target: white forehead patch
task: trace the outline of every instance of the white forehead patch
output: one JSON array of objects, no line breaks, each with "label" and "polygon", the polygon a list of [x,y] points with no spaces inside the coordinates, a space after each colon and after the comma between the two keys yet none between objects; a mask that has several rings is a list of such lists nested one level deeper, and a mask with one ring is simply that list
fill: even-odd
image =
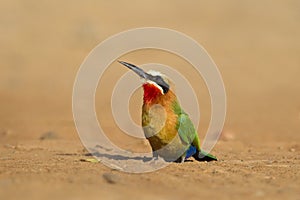
[{"label": "white forehead patch", "polygon": [[164,92],[161,86],[160,86],[156,83],[150,80],[145,81],[149,84],[153,85],[160,90],[161,94],[164,94]]},{"label": "white forehead patch", "polygon": [[147,73],[153,76],[158,76],[162,77],[164,81],[168,84],[169,84],[169,81],[166,75],[158,71],[153,70],[149,70]]},{"label": "white forehead patch", "polygon": [[147,73],[153,76],[166,76],[161,73],[157,71],[151,70],[150,69]]}]

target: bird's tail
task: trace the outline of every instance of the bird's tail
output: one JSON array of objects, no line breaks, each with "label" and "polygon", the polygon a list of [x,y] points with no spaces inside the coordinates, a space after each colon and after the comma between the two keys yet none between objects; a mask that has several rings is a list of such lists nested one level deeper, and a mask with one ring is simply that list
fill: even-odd
[{"label": "bird's tail", "polygon": [[202,151],[198,151],[192,156],[198,161],[208,161],[206,162],[213,161],[217,161],[217,158],[214,156],[208,153],[201,150]]}]

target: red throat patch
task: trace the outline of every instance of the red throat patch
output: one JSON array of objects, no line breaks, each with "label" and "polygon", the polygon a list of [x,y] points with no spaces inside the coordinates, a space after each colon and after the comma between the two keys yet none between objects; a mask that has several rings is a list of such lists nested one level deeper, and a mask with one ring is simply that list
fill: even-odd
[{"label": "red throat patch", "polygon": [[153,84],[145,83],[144,85],[143,83],[144,95],[144,103],[150,103],[154,100],[161,95],[161,90],[154,85]]}]

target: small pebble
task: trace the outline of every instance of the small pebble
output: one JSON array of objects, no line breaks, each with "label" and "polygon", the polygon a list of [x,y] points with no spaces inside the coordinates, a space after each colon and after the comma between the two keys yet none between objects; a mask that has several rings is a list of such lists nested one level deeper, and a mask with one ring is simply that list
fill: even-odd
[{"label": "small pebble", "polygon": [[2,129],[0,129],[0,137],[6,137],[10,135],[12,133],[8,130]]},{"label": "small pebble", "polygon": [[42,140],[53,139],[57,139],[58,138],[56,133],[51,131],[47,132],[41,135],[39,139]]},{"label": "small pebble", "polygon": [[106,182],[110,184],[114,184],[118,182],[119,181],[119,177],[117,175],[110,173],[104,173],[102,176]]},{"label": "small pebble", "polygon": [[291,148],[290,151],[291,152],[295,152],[296,151],[295,148]]}]

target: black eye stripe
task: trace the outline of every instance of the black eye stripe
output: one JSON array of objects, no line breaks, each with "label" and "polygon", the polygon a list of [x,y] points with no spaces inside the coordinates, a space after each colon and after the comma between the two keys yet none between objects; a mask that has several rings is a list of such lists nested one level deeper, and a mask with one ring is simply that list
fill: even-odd
[{"label": "black eye stripe", "polygon": [[150,79],[156,83],[161,87],[162,87],[164,93],[167,93],[169,90],[169,85],[164,81],[162,77],[158,76],[152,76],[152,74]]}]

